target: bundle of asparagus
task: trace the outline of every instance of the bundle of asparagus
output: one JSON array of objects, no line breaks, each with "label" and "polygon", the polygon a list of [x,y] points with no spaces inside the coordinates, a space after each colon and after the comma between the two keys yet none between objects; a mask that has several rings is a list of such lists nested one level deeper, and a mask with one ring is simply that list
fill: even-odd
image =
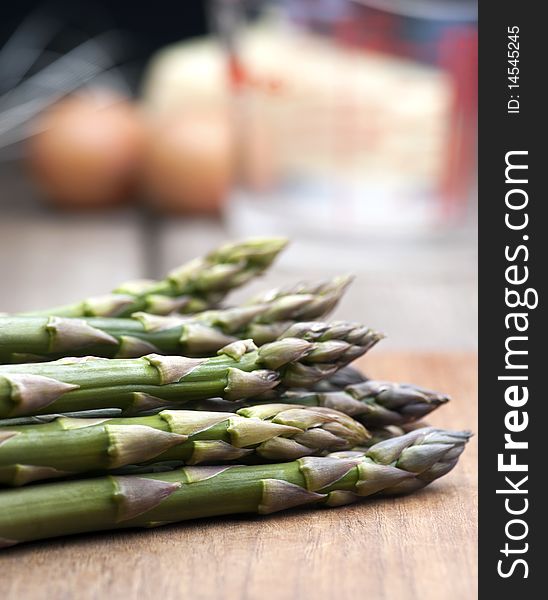
[{"label": "bundle of asparagus", "polygon": [[165,410],[147,417],[99,419],[61,417],[47,424],[3,428],[1,435],[5,441],[0,446],[0,482],[9,485],[22,485],[31,481],[89,471],[109,470],[133,464],[172,461],[190,465],[248,459],[256,457],[271,460],[291,460],[323,451],[349,449],[366,443],[370,436],[365,427],[346,415],[327,408],[310,408],[285,404],[266,404],[257,411],[242,409],[236,413],[182,410]]},{"label": "bundle of asparagus", "polygon": [[0,407],[0,486],[21,488],[0,490],[0,547],[48,537],[95,530],[157,525],[206,516],[251,512],[265,514],[302,505],[341,506],[365,496],[408,493],[424,487],[453,468],[470,434],[416,426],[417,421],[448,400],[447,396],[415,386],[368,379],[349,364],[380,341],[382,335],[358,323],[318,321],[335,307],[350,282],[350,277],[268,291],[237,307],[216,307],[228,291],[267,269],[286,241],[271,238],[227,245],[172,272],[164,281],[126,284],[110,295],[28,315],[0,316]]},{"label": "bundle of asparagus", "polygon": [[92,357],[59,359],[51,362],[0,366],[0,418],[12,416],[116,407],[131,411],[163,405],[170,400],[187,401],[219,396],[232,400],[252,397],[263,393],[281,384],[285,387],[306,387],[333,373],[370,349],[383,336],[358,324],[343,322],[326,323],[311,322],[294,324],[276,341],[258,347],[250,340],[238,340],[220,349],[215,357],[197,359],[181,356],[147,355],[137,359],[111,359]]},{"label": "bundle of asparagus", "polygon": [[353,452],[321,457],[305,457],[292,462],[246,466],[217,466],[187,467],[167,473],[111,476],[76,481],[44,484],[2,492],[0,519],[0,547],[12,546],[21,542],[80,532],[133,527],[153,527],[195,518],[242,513],[267,514],[303,505],[321,505],[332,507],[349,504],[365,496],[407,493],[420,489],[453,468],[469,436],[466,432],[452,432],[428,428],[418,430],[377,444],[364,453]]},{"label": "bundle of asparagus", "polygon": [[126,358],[139,357],[149,353],[168,354],[182,354],[193,357],[208,356],[236,339],[252,339],[259,345],[276,340],[292,323],[324,317],[335,307],[351,281],[351,277],[338,277],[330,281],[312,285],[300,285],[280,290],[272,290],[251,300],[242,306],[201,312],[187,317],[177,315],[159,316],[137,311],[127,318],[98,317],[70,318],[55,316],[0,316],[0,362],[13,363],[49,360],[65,356],[84,356],[90,354],[100,357]]}]

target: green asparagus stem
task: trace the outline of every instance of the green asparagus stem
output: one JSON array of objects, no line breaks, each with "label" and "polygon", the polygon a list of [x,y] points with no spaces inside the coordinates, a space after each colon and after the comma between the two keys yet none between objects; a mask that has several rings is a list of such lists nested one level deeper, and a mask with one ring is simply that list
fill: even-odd
[{"label": "green asparagus stem", "polygon": [[127,411],[139,411],[165,405],[165,401],[192,401],[216,396],[234,400],[260,395],[281,383],[284,387],[307,387],[330,375],[364,353],[381,339],[381,335],[363,326],[346,322],[320,323],[295,323],[276,341],[257,348],[251,340],[239,340],[220,349],[217,357],[203,359],[152,354],[137,359],[69,358],[51,362],[0,366],[0,418],[29,415],[107,408],[121,408]]},{"label": "green asparagus stem", "polygon": [[289,463],[246,466],[211,466],[187,467],[166,473],[106,477],[85,480],[34,485],[0,492],[0,544],[5,547],[32,540],[91,531],[136,527],[152,527],[190,519],[230,514],[249,513],[268,514],[299,506],[339,506],[375,494],[385,495],[413,492],[445,474],[454,467],[470,435],[466,432],[454,432],[429,428],[414,431],[400,437],[384,441],[372,447],[364,454],[357,452],[344,452],[326,457],[305,457]]},{"label": "green asparagus stem", "polygon": [[[350,416],[364,425],[373,435],[373,442],[404,433],[411,427],[422,426],[417,421],[450,400],[447,395],[427,390],[418,386],[372,380],[357,385],[347,386],[345,390],[321,393],[289,390],[279,395],[275,401],[305,407],[322,407],[329,408]],[[273,399],[250,398],[237,401],[230,401],[219,398],[209,398],[202,400],[181,403],[184,408],[199,411],[232,412],[238,409],[247,416],[262,417],[262,405],[271,403]],[[58,415],[24,417],[0,421],[0,426],[12,426],[39,423],[54,420]],[[99,413],[89,416],[107,418],[120,415],[112,412]],[[161,406],[148,411],[146,406],[143,414],[159,413]],[[75,417],[87,417],[87,413],[75,413]],[[177,401],[172,401],[169,406],[177,408]]]},{"label": "green asparagus stem", "polygon": [[60,418],[50,423],[0,429],[0,484],[16,486],[47,478],[55,478],[91,471],[112,470],[126,465],[170,461],[189,465],[240,460],[255,456],[264,461],[287,461],[306,456],[347,449],[364,444],[368,441],[367,429],[346,415],[327,408],[296,407],[287,404],[262,405],[260,417],[248,416],[245,408],[238,413],[204,412],[181,410],[163,411],[154,416],[127,418],[100,419]]},{"label": "green asparagus stem", "polygon": [[[368,428],[380,428],[392,425],[404,425],[422,418],[450,400],[448,396],[413,385],[373,380],[369,380],[359,384],[347,386],[344,390],[329,392],[318,392],[314,393],[300,390],[290,390],[278,395],[276,401],[301,406],[330,408],[350,416]],[[186,408],[196,410],[223,411],[236,411],[235,404],[217,397],[184,404]],[[237,402],[237,407],[252,407],[245,409],[246,416],[261,417],[261,404],[273,402],[270,393],[266,399],[256,398],[243,399]]]},{"label": "green asparagus stem", "polygon": [[16,316],[0,316],[0,362],[9,363],[33,362],[71,356],[90,355],[111,358],[133,358],[152,353],[163,354],[180,354],[193,357],[209,356],[227,344],[238,339],[253,339],[258,346],[275,340],[291,325],[297,321],[316,319],[325,315],[335,307],[351,281],[350,277],[345,276],[310,286],[302,284],[284,291],[274,290],[264,295],[264,301],[256,304],[252,302],[240,307],[202,312],[191,317],[175,316],[158,316],[139,312],[128,318],[87,317],[83,318]]},{"label": "green asparagus stem", "polygon": [[168,314],[173,312],[190,313],[199,312],[217,304],[227,292],[244,284],[267,269],[279,253],[287,244],[287,240],[280,238],[257,238],[235,243],[225,244],[202,258],[197,258],[170,272],[165,279],[158,281],[136,281],[123,284],[110,294],[89,298],[73,304],[27,313],[36,316],[87,317],[91,316],[112,317],[124,317],[138,311],[144,311],[155,314]]},{"label": "green asparagus stem", "polygon": [[[62,414],[54,413],[32,416],[13,417],[0,419],[0,427],[7,426],[14,426],[45,423],[50,422],[61,416],[69,416],[77,418],[111,418],[128,415],[123,413],[122,409],[115,408],[102,409],[79,411],[68,411]],[[354,367],[349,365],[340,369],[329,377],[310,387],[314,391],[339,391],[349,385],[362,382],[368,379]],[[180,406],[187,409],[231,412],[245,406],[243,401],[235,402],[227,401],[220,398],[213,398],[200,401],[184,403]],[[132,416],[142,416],[154,414],[160,411],[163,407],[156,407],[149,410],[133,411]],[[169,407],[177,409],[177,403],[173,402]],[[281,397],[269,401],[279,402]],[[258,402],[268,402],[260,398]],[[252,401],[247,405],[253,405]]]}]

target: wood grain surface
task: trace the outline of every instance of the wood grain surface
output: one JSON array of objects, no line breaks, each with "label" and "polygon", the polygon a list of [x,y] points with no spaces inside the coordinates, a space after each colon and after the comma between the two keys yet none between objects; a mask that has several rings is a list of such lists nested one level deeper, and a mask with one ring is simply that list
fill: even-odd
[{"label": "wood grain surface", "polygon": [[[19,546],[3,552],[0,557],[0,576],[3,600],[54,599],[173,600],[183,598],[206,600],[220,598],[254,600],[288,599],[449,600],[470,600],[477,595],[476,442],[473,438],[455,471],[416,495],[397,499],[365,501],[357,505],[329,510],[301,510],[264,517],[201,520],[147,531],[87,535]],[[453,401],[432,416],[429,422],[443,427],[476,429],[476,360],[474,355],[438,355],[384,354],[375,352],[361,363],[369,374],[378,378],[410,381],[451,393]]]}]

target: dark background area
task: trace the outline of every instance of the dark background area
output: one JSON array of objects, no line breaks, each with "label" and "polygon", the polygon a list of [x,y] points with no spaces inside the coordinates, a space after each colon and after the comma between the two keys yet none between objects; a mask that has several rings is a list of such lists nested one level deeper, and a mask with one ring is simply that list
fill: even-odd
[{"label": "dark background area", "polygon": [[126,36],[129,43],[125,59],[140,68],[154,51],[167,44],[204,33],[208,30],[207,3],[203,0],[193,0],[184,2],[172,0],[155,0],[151,2],[143,2],[128,0],[101,0],[69,2],[65,1],[55,2],[32,1],[4,2],[0,8],[0,47],[5,43],[24,19],[36,13],[59,19],[64,24],[64,31],[56,42],[70,46],[70,37],[91,36],[113,29],[118,30]]},{"label": "dark background area", "polygon": [[[13,39],[22,25],[39,31],[45,23],[54,22],[55,35],[44,44],[49,49],[62,55],[89,39],[107,32],[115,32],[107,49],[112,56],[124,81],[134,93],[138,93],[143,71],[153,53],[168,44],[205,33],[208,29],[208,3],[204,0],[194,0],[183,2],[171,0],[155,0],[151,3],[128,0],[88,0],[72,2],[68,0],[21,0],[17,2],[0,2],[0,54],[6,42]],[[19,160],[10,160],[13,154],[4,152],[0,161],[0,180],[2,184],[0,206],[13,211],[44,210]],[[0,94],[12,89],[14,83],[5,72],[0,77]],[[47,59],[37,60],[26,75],[31,75],[47,65]],[[12,158],[17,159],[20,154],[16,151]]]}]

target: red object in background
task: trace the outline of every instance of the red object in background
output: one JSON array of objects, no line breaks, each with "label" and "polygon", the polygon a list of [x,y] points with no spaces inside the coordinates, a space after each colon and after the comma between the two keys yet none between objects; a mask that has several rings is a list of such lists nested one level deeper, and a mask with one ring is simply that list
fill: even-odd
[{"label": "red object in background", "polygon": [[400,53],[396,47],[400,37],[398,33],[400,19],[391,14],[373,10],[365,11],[363,7],[359,7],[359,15],[356,11],[350,18],[335,23],[334,28],[335,38],[347,45],[367,48],[368,50],[393,54]]},{"label": "red object in background", "polygon": [[478,33],[475,25],[460,24],[442,26],[441,33],[438,39],[416,41],[407,39],[402,31],[403,19],[399,16],[360,6],[350,17],[335,24],[335,37],[346,45],[366,48],[369,50],[421,61],[426,59],[448,73],[452,79],[453,93],[446,158],[439,189],[442,213],[443,218],[457,218],[463,214],[474,176],[477,148],[478,58]]},{"label": "red object in background", "polygon": [[449,30],[442,40],[440,51],[440,65],[451,74],[454,86],[454,91],[450,130],[448,154],[445,171],[441,185],[441,195],[445,217],[456,217],[461,211],[461,205],[466,202],[472,181],[476,159],[477,145],[478,64],[478,37],[476,28],[462,27]]},{"label": "red object in background", "polygon": [[[447,73],[451,78],[453,95],[449,118],[449,129],[442,171],[437,187],[441,219],[452,220],[464,216],[474,178],[477,149],[477,86],[478,35],[475,23],[449,22],[405,17],[360,5],[355,5],[348,11],[338,14],[331,20],[321,19],[322,15],[311,12],[305,18],[301,15],[296,21],[305,27],[320,32],[326,32],[343,45],[395,56],[435,66]],[[282,86],[278,83],[247,72],[237,56],[232,53],[228,63],[228,75],[230,84],[236,92],[246,87],[251,87],[276,94]]]},{"label": "red object in background", "polygon": [[234,91],[238,91],[247,83],[248,79],[248,75],[242,63],[238,57],[234,53],[228,57],[228,77],[229,83],[231,87]]}]

